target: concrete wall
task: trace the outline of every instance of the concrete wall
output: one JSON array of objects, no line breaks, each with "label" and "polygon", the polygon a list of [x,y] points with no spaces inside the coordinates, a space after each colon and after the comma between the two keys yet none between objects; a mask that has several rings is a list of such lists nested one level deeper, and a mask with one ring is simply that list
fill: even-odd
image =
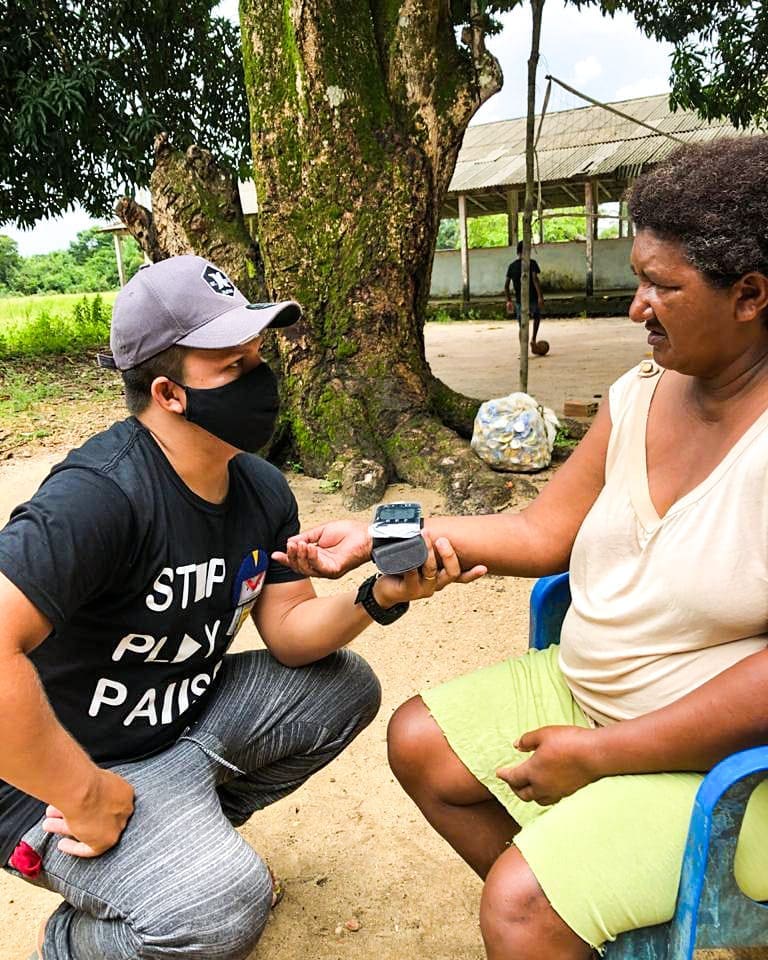
[{"label": "concrete wall", "polygon": [[[586,265],[585,242],[579,241],[535,245],[533,255],[542,269],[542,284],[544,291],[584,292],[585,287]],[[594,287],[596,293],[602,290],[622,290],[633,291],[636,285],[629,263],[632,238],[596,240],[594,254]],[[507,266],[517,255],[510,246],[469,250],[470,296],[502,296]],[[459,250],[436,251],[434,262],[430,293],[432,299],[461,297],[461,255]]]}]

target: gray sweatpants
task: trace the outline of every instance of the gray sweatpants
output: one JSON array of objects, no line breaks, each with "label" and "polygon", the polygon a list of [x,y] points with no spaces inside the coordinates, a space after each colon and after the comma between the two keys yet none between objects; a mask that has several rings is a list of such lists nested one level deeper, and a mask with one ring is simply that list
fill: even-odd
[{"label": "gray sweatpants", "polygon": [[217,688],[200,719],[171,747],[153,758],[112,767],[135,788],[135,811],[118,845],[98,858],[84,860],[57,851],[58,836],[46,834],[38,824],[22,838],[43,857],[43,870],[33,883],[59,893],[65,900],[46,925],[44,960],[190,960],[239,960],[249,954],[262,932],[271,905],[272,881],[264,862],[234,829],[258,810],[289,794],[339,754],[375,716],[381,699],[378,680],[363,659],[345,649],[317,663],[301,668],[284,668],[264,650],[225,656]]}]

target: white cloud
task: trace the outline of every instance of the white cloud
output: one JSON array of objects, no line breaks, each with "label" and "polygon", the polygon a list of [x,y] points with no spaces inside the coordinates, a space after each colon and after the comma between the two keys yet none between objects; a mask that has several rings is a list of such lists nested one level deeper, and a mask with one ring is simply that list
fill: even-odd
[{"label": "white cloud", "polygon": [[593,54],[585,59],[577,61],[574,67],[573,74],[573,85],[577,87],[582,86],[588,86],[591,82],[603,73],[603,67],[597,58]]},{"label": "white cloud", "polygon": [[624,85],[618,88],[615,95],[615,99],[628,99],[652,95],[667,92],[669,89],[669,82],[667,76],[658,76],[645,77]]},{"label": "white cloud", "polygon": [[31,229],[23,230],[9,224],[0,226],[0,232],[16,240],[20,253],[25,256],[67,248],[70,242],[75,239],[78,232],[92,226],[102,224],[106,221],[96,221],[85,211],[79,207],[58,217],[40,221]]}]

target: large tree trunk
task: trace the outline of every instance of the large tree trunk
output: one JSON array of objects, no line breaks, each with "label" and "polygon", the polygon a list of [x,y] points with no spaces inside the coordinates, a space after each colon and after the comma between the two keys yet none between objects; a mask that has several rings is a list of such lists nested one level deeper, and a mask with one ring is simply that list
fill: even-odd
[{"label": "large tree trunk", "polygon": [[441,208],[466,126],[479,105],[501,86],[500,69],[483,45],[483,17],[473,2],[473,26],[457,45],[448,0],[380,0],[362,4],[359,0],[241,0],[241,21],[259,211],[258,230],[270,294],[298,299],[304,307],[304,320],[281,338],[283,401],[296,454],[308,473],[340,479],[348,504],[360,507],[376,501],[392,478],[442,488],[449,509],[469,512],[506,506],[528,483],[487,470],[457,435],[469,436],[478,402],[456,394],[434,378],[424,355],[423,320]]},{"label": "large tree trunk", "polygon": [[218,166],[209,152],[193,144],[184,152],[174,149],[164,133],[155,138],[155,162],[150,184],[152,212],[127,196],[118,202],[115,211],[152,262],[183,254],[194,253],[206,258],[225,271],[242,292],[251,300],[262,301],[266,296],[261,255],[247,228],[242,212],[236,179]]}]

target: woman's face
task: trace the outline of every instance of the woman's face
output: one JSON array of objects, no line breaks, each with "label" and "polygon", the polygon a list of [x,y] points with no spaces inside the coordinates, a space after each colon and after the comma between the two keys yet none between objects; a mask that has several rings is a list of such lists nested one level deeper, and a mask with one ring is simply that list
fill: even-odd
[{"label": "woman's face", "polygon": [[634,240],[631,257],[632,268],[638,279],[638,287],[629,310],[629,316],[635,323],[644,323],[649,332],[648,343],[652,347],[655,361],[664,367],[695,376],[712,376],[734,357],[734,336],[741,333],[734,317],[734,296],[732,288],[721,289],[712,286],[703,274],[686,259],[681,244],[659,238],[651,230],[638,231]]}]

